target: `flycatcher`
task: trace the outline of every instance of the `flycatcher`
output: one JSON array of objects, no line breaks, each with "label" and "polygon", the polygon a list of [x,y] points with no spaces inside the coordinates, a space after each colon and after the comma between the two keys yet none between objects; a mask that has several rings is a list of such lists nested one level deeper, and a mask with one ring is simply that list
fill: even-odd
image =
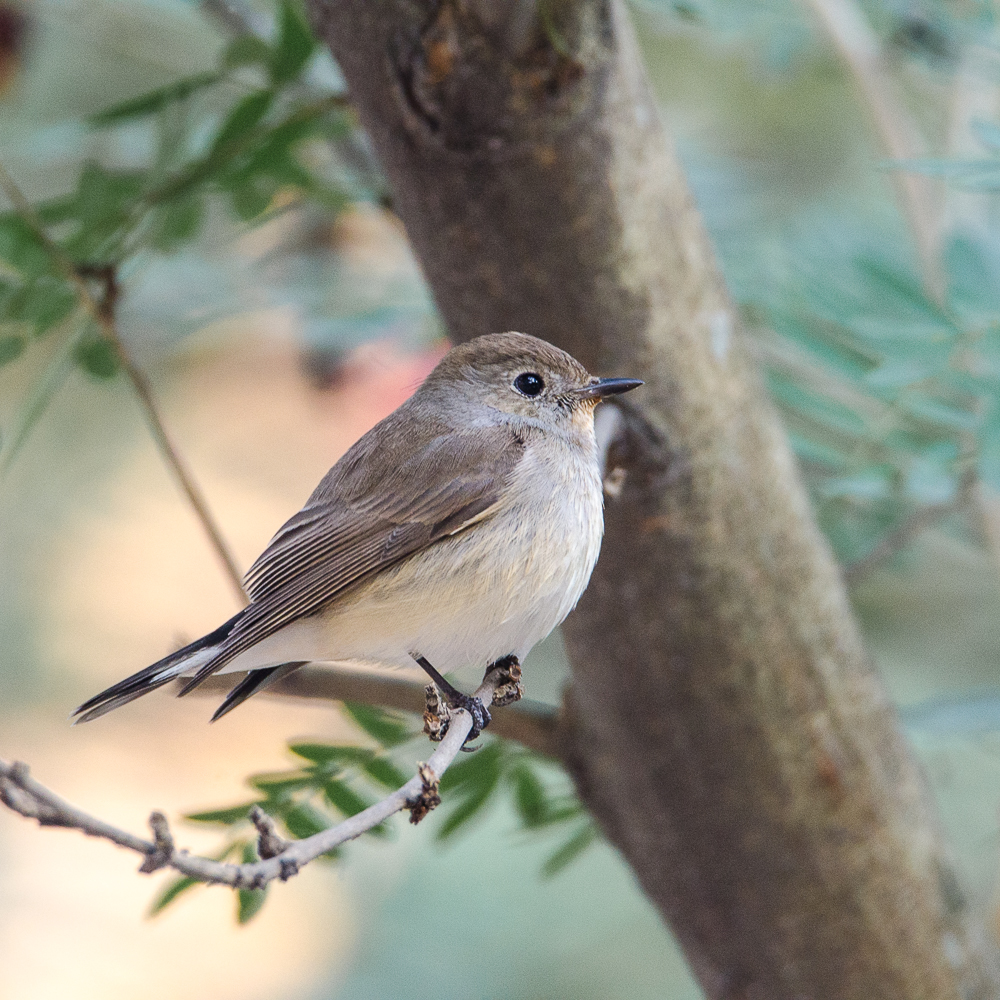
[{"label": "flycatcher", "polygon": [[470,709],[475,721],[470,740],[490,718],[484,706],[445,683],[440,673],[518,662],[568,615],[585,589],[598,557],[603,531],[602,481],[593,414],[600,399],[641,386],[635,379],[593,377],[573,357],[542,340],[515,332],[480,337],[450,350],[411,398],[367,433],[331,468],[304,506],[280,530],[246,575],[250,604],[212,632],[98,694],[76,710],[77,722],[94,719],[180,677],[189,677],[182,695],[216,672],[247,672],[212,717],[214,721],[290,670],[310,661],[374,663],[389,666],[421,664],[453,704]]}]

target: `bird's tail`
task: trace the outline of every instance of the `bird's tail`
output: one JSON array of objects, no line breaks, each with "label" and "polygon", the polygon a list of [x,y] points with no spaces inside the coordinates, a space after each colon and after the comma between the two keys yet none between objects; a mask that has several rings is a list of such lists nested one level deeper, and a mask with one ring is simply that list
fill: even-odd
[{"label": "bird's tail", "polygon": [[239,620],[243,612],[240,612],[217,629],[103,691],[78,707],[73,714],[75,723],[91,721],[168,683],[185,674],[196,670],[214,657]]}]

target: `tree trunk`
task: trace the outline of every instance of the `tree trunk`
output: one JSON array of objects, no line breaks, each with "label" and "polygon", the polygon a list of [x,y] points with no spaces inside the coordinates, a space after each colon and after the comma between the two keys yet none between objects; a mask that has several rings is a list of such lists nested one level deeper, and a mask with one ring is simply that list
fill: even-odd
[{"label": "tree trunk", "polygon": [[609,460],[625,472],[619,495],[608,499],[603,553],[588,591],[564,628],[573,669],[563,733],[564,754],[584,800],[676,933],[705,992],[712,998],[946,998],[995,996],[995,980],[975,938],[920,775],[865,651],[832,556],[815,525],[783,432],[741,347],[740,325],[720,278],[709,243],[645,80],[632,30],[620,0],[549,0],[536,8],[523,0],[310,0],[315,23],[343,70],[354,102],[392,185],[396,206],[454,338],[514,328],[556,342],[600,375],[640,377],[648,384],[628,398]]}]

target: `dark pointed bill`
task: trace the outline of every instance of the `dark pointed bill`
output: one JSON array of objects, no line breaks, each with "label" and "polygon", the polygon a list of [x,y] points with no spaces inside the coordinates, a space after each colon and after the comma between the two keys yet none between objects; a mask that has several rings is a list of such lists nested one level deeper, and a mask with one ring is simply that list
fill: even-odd
[{"label": "dark pointed bill", "polygon": [[629,378],[605,378],[597,380],[595,383],[575,391],[576,396],[586,399],[595,398],[601,399],[607,396],[625,393],[643,385],[643,381]]}]

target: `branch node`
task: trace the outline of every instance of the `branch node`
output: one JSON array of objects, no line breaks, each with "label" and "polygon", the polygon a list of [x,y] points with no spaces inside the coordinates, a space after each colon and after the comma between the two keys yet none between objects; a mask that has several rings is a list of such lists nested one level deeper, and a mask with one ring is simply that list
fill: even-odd
[{"label": "branch node", "polygon": [[433,770],[424,762],[419,762],[418,767],[418,774],[422,782],[421,792],[416,796],[406,800],[406,806],[410,813],[410,822],[416,826],[426,815],[441,803],[441,798],[439,792],[439,779]]},{"label": "branch node", "polygon": [[448,705],[442,700],[436,686],[428,683],[425,687],[425,710],[423,714],[424,725],[423,730],[432,742],[440,742],[446,734],[449,726],[450,712]]},{"label": "branch node", "polygon": [[298,874],[299,870],[299,864],[294,858],[280,858],[280,872],[279,877],[282,882],[286,881],[290,878]]},{"label": "branch node", "polygon": [[154,838],[153,849],[147,855],[139,869],[140,873],[151,873],[170,865],[174,857],[175,845],[166,817],[160,811],[155,811],[150,814],[148,822]]},{"label": "branch node", "polygon": [[[258,832],[257,852],[260,858],[266,860],[279,856],[289,847],[291,842],[280,836],[273,818],[269,815],[258,805],[253,805],[247,816]],[[282,862],[282,870],[284,873],[284,862]]]}]

